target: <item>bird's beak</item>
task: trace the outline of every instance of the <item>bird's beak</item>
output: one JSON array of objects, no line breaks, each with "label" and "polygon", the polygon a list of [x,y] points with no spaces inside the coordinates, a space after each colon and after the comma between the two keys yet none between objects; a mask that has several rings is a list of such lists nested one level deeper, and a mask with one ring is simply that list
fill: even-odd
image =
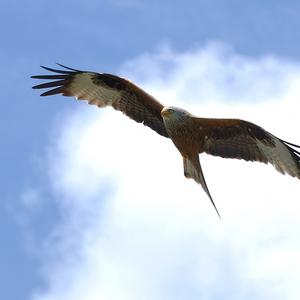
[{"label": "bird's beak", "polygon": [[170,115],[170,111],[168,110],[164,109],[161,111],[161,115],[162,117],[166,117]]}]

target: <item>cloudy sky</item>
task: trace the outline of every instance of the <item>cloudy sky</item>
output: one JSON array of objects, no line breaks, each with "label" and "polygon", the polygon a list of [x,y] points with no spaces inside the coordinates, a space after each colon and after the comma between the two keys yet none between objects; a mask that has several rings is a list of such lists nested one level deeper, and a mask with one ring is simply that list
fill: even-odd
[{"label": "cloudy sky", "polygon": [[60,96],[41,98],[31,87],[34,83],[30,76],[41,73],[39,65],[54,66],[56,61],[78,69],[113,73],[130,78],[162,102],[183,107],[200,116],[242,118],[258,124],[279,137],[300,144],[299,123],[300,68],[300,3],[293,1],[243,1],[227,0],[174,1],[114,0],[86,1],[9,1],[3,0],[0,12],[1,43],[0,54],[2,84],[0,130],[2,138],[0,175],[1,179],[0,226],[2,245],[0,252],[0,298],[8,300],[111,300],[242,299],[299,299],[300,256],[299,180],[277,173],[272,166],[206,156],[200,157],[210,190],[222,217],[221,222],[200,186],[184,178],[181,158],[171,142],[145,127],[126,118],[109,108],[101,110]]}]

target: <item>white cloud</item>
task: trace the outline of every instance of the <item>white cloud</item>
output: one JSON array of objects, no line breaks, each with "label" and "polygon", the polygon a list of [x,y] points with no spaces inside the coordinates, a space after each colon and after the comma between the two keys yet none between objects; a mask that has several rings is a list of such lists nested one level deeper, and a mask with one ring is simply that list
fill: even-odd
[{"label": "white cloud", "polygon": [[[201,155],[202,164],[210,190],[223,217],[220,222],[202,188],[183,176],[181,157],[170,141],[110,109],[100,110],[74,102],[79,108],[62,123],[61,135],[52,146],[49,157],[50,178],[53,190],[64,217],[48,242],[49,252],[45,257],[45,275],[48,285],[46,290],[36,292],[32,299],[39,300],[83,299],[87,300],[142,299],[297,299],[300,291],[298,280],[300,274],[299,220],[298,216],[300,184],[296,179],[280,175],[270,166]],[[299,141],[297,104],[299,92],[300,67],[270,56],[256,60],[240,56],[218,44],[186,53],[177,53],[165,48],[154,54],[148,54],[124,65],[121,72],[136,80],[163,102],[187,108],[202,116],[229,116],[252,120],[275,134],[292,142]],[[58,254],[49,259],[51,251]]]},{"label": "white cloud", "polygon": [[212,102],[219,101],[232,102],[230,101],[245,102],[249,102],[272,101],[281,99],[286,92],[290,81],[298,75],[299,71],[299,65],[287,61],[279,60],[272,56],[257,58],[251,58],[242,56],[235,53],[230,47],[217,43],[212,43],[205,47],[190,52],[180,53],[176,53],[166,45],[162,46],[157,53],[147,53],[141,56],[136,60],[126,63],[124,73],[134,77],[135,81],[142,81],[147,87],[157,89],[159,96],[163,96],[166,102],[174,103],[174,99],[181,103],[197,103],[205,101],[208,105]]}]

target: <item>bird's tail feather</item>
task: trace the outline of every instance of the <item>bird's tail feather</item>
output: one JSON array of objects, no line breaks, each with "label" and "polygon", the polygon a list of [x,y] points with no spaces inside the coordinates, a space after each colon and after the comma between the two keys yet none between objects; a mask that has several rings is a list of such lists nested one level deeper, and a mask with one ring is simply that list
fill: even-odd
[{"label": "bird's tail feather", "polygon": [[184,157],[183,159],[184,169],[184,174],[186,178],[190,178],[194,179],[197,183],[201,184],[202,187],[208,196],[218,215],[221,218],[217,208],[211,196],[206,183],[202,170],[200,163],[199,157],[198,155],[192,158],[188,158]]}]

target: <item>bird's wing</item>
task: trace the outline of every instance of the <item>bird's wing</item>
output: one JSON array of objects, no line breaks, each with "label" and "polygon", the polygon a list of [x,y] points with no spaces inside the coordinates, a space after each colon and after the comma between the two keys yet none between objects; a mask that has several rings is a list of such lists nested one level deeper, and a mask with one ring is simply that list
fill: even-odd
[{"label": "bird's wing", "polygon": [[90,72],[82,71],[70,68],[60,65],[65,70],[59,70],[41,66],[48,71],[56,73],[51,75],[40,75],[32,76],[32,78],[50,80],[49,82],[40,84],[33,87],[35,89],[51,88],[40,96],[46,96],[60,94],[67,96],[73,96],[79,100],[87,100],[89,104],[95,105],[99,107],[110,106],[117,110],[121,111],[126,115],[137,122],[142,123],[154,130],[162,136],[169,137],[167,133],[160,113],[163,108],[163,105],[136,85],[125,79],[111,74]]},{"label": "bird's wing", "polygon": [[257,161],[265,163],[270,163],[281,173],[287,173],[292,176],[300,179],[300,152],[294,149],[293,147],[300,148],[300,146],[289,143],[276,137],[262,128],[252,123],[246,121],[235,119],[211,119],[197,118],[198,126],[199,131],[203,137],[202,152],[209,154],[226,158],[232,158],[243,159],[247,161]]}]

